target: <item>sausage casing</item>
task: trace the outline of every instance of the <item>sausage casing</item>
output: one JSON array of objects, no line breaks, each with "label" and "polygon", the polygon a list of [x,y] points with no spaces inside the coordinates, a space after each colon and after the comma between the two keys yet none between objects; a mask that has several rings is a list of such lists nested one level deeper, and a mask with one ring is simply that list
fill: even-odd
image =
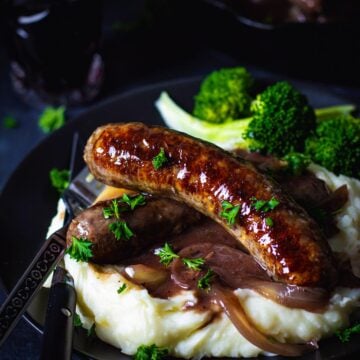
[{"label": "sausage casing", "polygon": [[[214,145],[201,141],[190,136],[157,126],[150,126],[140,123],[108,124],[96,129],[89,139],[85,148],[84,158],[90,170],[99,181],[112,186],[139,190],[180,200],[221,224],[234,236],[239,240],[242,244],[268,272],[275,280],[301,286],[316,286],[329,287],[333,285],[336,274],[333,258],[330,248],[319,228],[303,209],[285,194],[280,187],[269,178],[259,172],[250,163],[238,159]],[[234,225],[230,225],[221,215],[223,201],[227,201],[241,207]],[[279,201],[279,205],[271,211],[265,212],[258,211],[254,206],[254,198],[268,201],[273,198]],[[161,167],[155,170],[153,163],[154,158],[162,148],[168,161]]]}]

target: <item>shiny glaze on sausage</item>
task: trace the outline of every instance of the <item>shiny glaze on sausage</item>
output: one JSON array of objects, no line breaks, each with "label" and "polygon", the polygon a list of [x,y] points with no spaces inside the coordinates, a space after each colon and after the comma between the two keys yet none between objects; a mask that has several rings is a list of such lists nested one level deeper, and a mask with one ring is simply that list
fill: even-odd
[{"label": "shiny glaze on sausage", "polygon": [[[160,127],[147,125],[140,123],[127,123],[123,124],[111,124],[100,127],[90,136],[85,149],[84,158],[90,170],[98,180],[108,185],[144,191],[154,194],[158,194],[182,201],[218,222],[240,242],[268,272],[275,280],[301,286],[315,286],[330,287],[334,284],[336,272],[331,251],[319,228],[306,212],[283,192],[280,187],[250,164],[237,158],[217,147],[184,134]],[[221,216],[222,204],[226,200],[235,206],[240,204],[240,210],[234,225],[229,226],[226,220]],[[266,213],[256,210],[253,205],[254,198],[268,201],[274,197],[281,203],[276,208]],[[154,167],[152,161],[162,148],[168,160],[158,171]],[[266,220],[270,216],[274,225],[268,226]]]}]

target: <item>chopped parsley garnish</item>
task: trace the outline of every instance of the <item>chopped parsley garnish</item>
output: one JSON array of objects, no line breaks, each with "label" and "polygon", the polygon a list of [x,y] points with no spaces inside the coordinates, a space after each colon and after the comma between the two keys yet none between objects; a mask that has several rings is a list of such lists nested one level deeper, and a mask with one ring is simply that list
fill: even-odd
[{"label": "chopped parsley garnish", "polygon": [[152,160],[153,167],[157,170],[161,168],[162,166],[168,162],[168,158],[167,158],[163,147],[162,149],[161,147],[160,151]]},{"label": "chopped parsley garnish", "polygon": [[199,271],[201,270],[201,266],[204,265],[205,261],[205,259],[201,258],[191,258],[193,259],[187,258],[183,258],[182,260],[185,265],[189,268],[193,270]]},{"label": "chopped parsley garnish", "polygon": [[82,327],[83,325],[83,324],[79,315],[77,315],[79,314],[75,312],[73,319],[73,323],[74,327]]},{"label": "chopped parsley garnish", "polygon": [[119,208],[118,201],[117,199],[113,199],[111,202],[110,206],[108,207],[103,208],[103,215],[105,219],[108,219],[112,217],[119,219]]},{"label": "chopped parsley garnish", "polygon": [[198,288],[208,291],[209,290],[211,286],[211,282],[215,274],[210,268],[205,275],[198,280],[198,285],[197,283]]},{"label": "chopped parsley garnish", "polygon": [[266,217],[265,220],[266,225],[270,227],[272,227],[274,224],[274,222],[272,218],[268,217]]},{"label": "chopped parsley garnish", "polygon": [[171,246],[167,243],[165,243],[163,247],[156,250],[155,253],[157,255],[160,257],[160,263],[165,264],[163,265],[168,266],[175,258],[179,258],[179,254],[178,256],[173,250]]},{"label": "chopped parsley garnish", "polygon": [[3,127],[7,129],[13,129],[17,127],[18,126],[18,122],[17,121],[13,116],[8,115],[3,118]]},{"label": "chopped parsley garnish", "polygon": [[65,106],[61,106],[57,108],[51,107],[46,107],[43,112],[40,116],[38,123],[39,127],[41,128],[44,133],[49,133],[63,126],[65,122]]},{"label": "chopped parsley garnish", "polygon": [[360,333],[360,323],[358,323],[353,326],[348,328],[341,331],[340,330],[335,333],[336,335],[340,340],[340,341],[344,343],[349,341],[352,334]]},{"label": "chopped parsley garnish", "polygon": [[141,206],[146,204],[145,197],[142,195],[141,194],[136,196],[130,197],[129,195],[125,194],[124,194],[121,200],[122,202],[127,204],[130,208],[132,210],[134,210],[137,206]]},{"label": "chopped parsley garnish", "polygon": [[72,236],[72,240],[71,245],[67,248],[65,253],[70,255],[70,258],[75,259],[78,263],[79,261],[83,262],[87,262],[91,257],[92,259],[93,255],[91,248],[93,244],[94,243],[90,242],[87,238],[78,238],[74,236]]},{"label": "chopped parsley garnish", "polygon": [[238,205],[234,206],[234,205],[227,201],[223,201],[221,204],[223,210],[220,212],[220,216],[225,219],[227,220],[228,225],[232,225],[235,223],[235,219],[240,209],[240,205]]},{"label": "chopped parsley garnish", "polygon": [[87,331],[87,336],[90,337],[94,337],[96,334],[95,330],[96,326],[96,325],[94,322],[93,324]]},{"label": "chopped parsley garnish", "polygon": [[283,158],[287,163],[287,171],[292,174],[297,175],[299,175],[303,173],[311,163],[311,160],[309,156],[301,153],[296,152],[292,152],[288,154]]},{"label": "chopped parsley garnish", "polygon": [[125,240],[129,240],[134,234],[125,221],[115,221],[117,222],[110,223],[108,226],[109,230],[113,233],[117,241],[118,240],[122,239]]},{"label": "chopped parsley garnish", "polygon": [[150,345],[143,345],[139,346],[135,355],[134,354],[134,359],[137,360],[160,360],[164,357],[168,355],[169,351],[165,348],[161,348],[154,344]]},{"label": "chopped parsley garnish", "polygon": [[119,294],[123,293],[127,288],[127,285],[124,283],[118,288],[117,293]]},{"label": "chopped parsley garnish", "polygon": [[70,171],[66,169],[60,170],[56,168],[54,168],[50,171],[49,175],[52,186],[61,193],[69,186],[70,182]]},{"label": "chopped parsley garnish", "polygon": [[251,199],[253,202],[252,206],[254,207],[256,211],[268,212],[276,208],[280,203],[276,198],[272,197],[269,201],[263,200],[258,200],[257,198],[253,197]]}]

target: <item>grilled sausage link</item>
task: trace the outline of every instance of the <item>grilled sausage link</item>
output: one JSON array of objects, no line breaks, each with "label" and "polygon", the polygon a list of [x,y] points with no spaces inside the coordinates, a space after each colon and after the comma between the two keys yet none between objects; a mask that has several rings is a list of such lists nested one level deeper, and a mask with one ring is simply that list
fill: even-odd
[{"label": "grilled sausage link", "polygon": [[105,218],[103,211],[111,206],[112,200],[99,202],[82,212],[71,221],[67,234],[67,246],[71,245],[73,236],[80,238],[85,238],[92,243],[92,262],[105,264],[116,263],[131,256],[139,254],[144,248],[149,247],[155,243],[167,241],[169,236],[179,234],[186,228],[195,223],[201,218],[201,214],[182,203],[168,199],[145,196],[146,204],[129,211],[121,205],[121,199],[117,199],[120,208],[125,209],[121,213],[120,221],[124,221],[133,234],[129,239],[116,239],[114,233],[110,231],[109,226],[118,220],[113,217]]},{"label": "grilled sausage link", "polygon": [[[90,170],[97,179],[106,184],[113,186],[139,190],[168,197],[182,201],[221,224],[234,236],[239,240],[275,280],[302,286],[315,286],[330,287],[334,284],[336,273],[331,251],[318,226],[299,205],[292,200],[271,180],[259,172],[248,162],[237,159],[230,154],[211,144],[201,141],[190,136],[157,126],[150,126],[140,123],[126,123],[124,124],[111,124],[100,127],[89,138],[85,149],[84,158]],[[229,225],[228,221],[221,214],[224,200],[240,208],[233,225]],[[254,205],[255,199],[268,201],[273,198],[277,199],[280,205],[267,212],[256,209]],[[159,169],[155,169],[153,160],[159,153],[163,148],[167,161]]]}]

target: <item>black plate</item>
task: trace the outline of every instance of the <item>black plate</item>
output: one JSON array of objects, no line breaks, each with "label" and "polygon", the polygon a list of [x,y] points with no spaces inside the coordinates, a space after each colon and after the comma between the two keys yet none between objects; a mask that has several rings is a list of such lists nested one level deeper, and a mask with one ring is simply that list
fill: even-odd
[{"label": "black plate", "polygon": [[[105,123],[116,122],[139,121],[150,124],[163,124],[160,117],[153,105],[162,90],[167,90],[176,101],[186,109],[191,109],[193,95],[197,90],[199,83],[198,77],[159,84],[127,93],[95,106],[64,127],[47,138],[31,152],[12,175],[5,187],[0,199],[0,226],[2,238],[0,256],[0,272],[4,287],[8,290],[12,288],[44,240],[50,222],[56,211],[58,195],[50,186],[48,176],[50,169],[54,167],[63,168],[68,168],[71,143],[74,132],[78,131],[84,141],[96,127]],[[350,342],[342,345],[336,337],[320,342],[320,350],[302,357],[303,360],[338,359],[350,358],[360,351],[360,336],[354,336]],[[77,331],[74,340],[75,349],[95,359],[118,360],[130,359],[118,350],[96,339],[89,340],[83,331]],[[347,103],[347,100],[331,92],[327,87],[299,82],[292,82],[309,97],[313,106],[317,107]],[[41,333],[46,306],[47,290],[42,290],[33,303],[26,318]],[[271,77],[261,77],[259,81],[268,82],[275,79]]]}]

